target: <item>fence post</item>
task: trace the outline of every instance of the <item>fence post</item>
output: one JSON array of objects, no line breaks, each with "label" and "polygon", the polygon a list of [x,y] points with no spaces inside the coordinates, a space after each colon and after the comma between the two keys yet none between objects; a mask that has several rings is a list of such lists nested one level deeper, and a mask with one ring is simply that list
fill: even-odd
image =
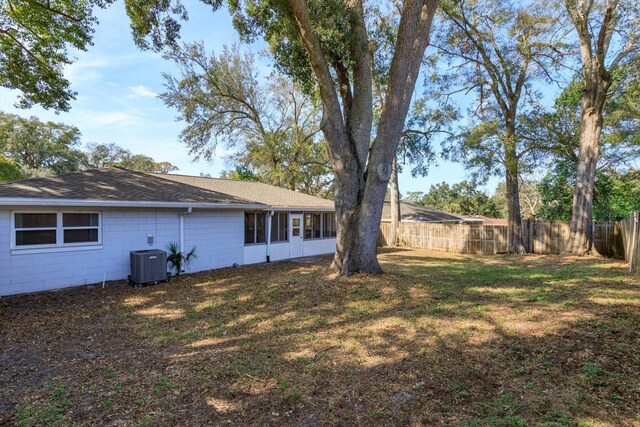
[{"label": "fence post", "polygon": [[632,274],[634,271],[634,263],[637,262],[638,240],[639,236],[638,235],[638,212],[634,211],[632,215],[632,229],[630,247],[629,266],[630,264],[629,270]]},{"label": "fence post", "polygon": [[530,253],[534,253],[535,255],[535,249],[534,232],[534,228],[536,224],[536,222],[534,221],[530,221],[529,223],[529,227],[528,231],[529,235],[529,247]]}]

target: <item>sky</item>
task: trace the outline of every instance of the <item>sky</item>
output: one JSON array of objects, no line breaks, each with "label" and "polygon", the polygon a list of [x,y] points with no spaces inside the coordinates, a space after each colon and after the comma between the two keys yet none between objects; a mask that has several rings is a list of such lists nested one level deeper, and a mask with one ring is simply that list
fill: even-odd
[{"label": "sky", "polygon": [[[84,52],[78,52],[76,61],[65,69],[65,75],[78,95],[76,100],[71,102],[71,111],[58,114],[36,107],[27,110],[14,108],[17,92],[0,87],[0,110],[26,117],[35,116],[44,121],[49,120],[75,126],[81,131],[83,143],[114,143],[135,153],[151,156],[157,161],[167,161],[177,166],[180,174],[197,175],[204,173],[215,177],[230,166],[224,162],[225,149],[219,145],[214,161],[195,161],[178,137],[185,123],[176,120],[177,112],[164,105],[156,95],[164,90],[163,73],[178,75],[178,69],[172,62],[165,60],[157,53],[139,50],[133,43],[123,2],[117,2],[110,7],[97,13],[99,24],[94,35],[94,44]],[[223,9],[214,13],[199,1],[187,0],[190,20],[182,25],[182,41],[204,40],[207,50],[220,53],[222,46],[240,42],[229,15]],[[426,177],[413,178],[408,171],[401,174],[399,181],[401,194],[415,191],[427,191],[431,185],[444,181],[452,184],[468,178],[469,174],[460,164],[439,160]],[[267,50],[263,40],[250,45],[241,45],[241,49],[259,52]],[[272,71],[268,61],[263,54],[258,61],[265,77]],[[491,193],[500,180],[498,177],[490,179],[485,188]]]}]

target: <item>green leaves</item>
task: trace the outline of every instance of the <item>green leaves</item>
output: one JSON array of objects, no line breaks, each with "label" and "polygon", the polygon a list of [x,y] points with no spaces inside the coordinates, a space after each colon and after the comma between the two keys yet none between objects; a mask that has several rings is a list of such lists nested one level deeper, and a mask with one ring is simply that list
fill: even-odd
[{"label": "green leaves", "polygon": [[22,178],[22,175],[20,167],[15,161],[0,154],[0,182],[18,180]]},{"label": "green leaves", "polygon": [[[309,94],[313,92],[316,82],[309,60],[308,54],[300,38],[299,29],[292,16],[288,2],[283,0],[232,0],[229,5],[235,27],[244,41],[252,41],[262,36],[269,45],[277,70],[290,77]],[[314,29],[319,40],[323,51],[331,64],[337,63],[349,70],[353,61],[350,46],[355,35],[353,29],[356,24],[356,12],[340,0],[309,0],[307,3]]]},{"label": "green leaves", "polygon": [[431,186],[429,191],[423,196],[419,198],[419,203],[425,206],[461,215],[484,215],[490,217],[503,217],[504,213],[494,200],[485,193],[477,188],[472,182],[464,181],[451,186],[444,182]]},{"label": "green leaves", "polygon": [[30,0],[1,0],[0,5],[0,86],[21,91],[17,107],[28,108],[35,104],[58,111],[68,111],[70,107],[69,103],[77,95],[70,88],[70,82],[63,76],[63,67],[73,61],[68,48],[83,50],[90,44],[96,19],[93,15],[93,7],[104,7],[114,0],[58,0],[54,1]]},{"label": "green leaves", "polygon": [[173,242],[167,246],[168,254],[167,258],[167,262],[172,269],[176,272],[176,275],[180,275],[189,265],[192,259],[197,258],[196,251],[196,245],[190,251],[186,253],[182,251],[177,243]]},{"label": "green leaves", "polygon": [[15,115],[0,113],[0,152],[9,157],[21,166],[23,174],[27,176],[39,175],[52,173],[56,174],[74,171],[83,167],[86,163],[86,155],[79,149],[80,143],[80,133],[77,128],[60,123],[48,122],[43,122],[35,117],[26,119]]},{"label": "green leaves", "polygon": [[87,159],[88,167],[93,168],[100,168],[110,166],[122,167],[127,169],[145,172],[168,173],[178,170],[178,168],[169,162],[157,162],[152,158],[148,156],[140,154],[133,154],[128,150],[121,147],[113,143],[107,144],[101,144],[91,143],[86,147],[88,148]]},{"label": "green leaves", "polygon": [[299,86],[283,76],[275,74],[270,75],[267,83],[262,84],[252,54],[242,54],[237,46],[223,48],[219,55],[206,53],[203,44],[195,43],[172,49],[165,57],[175,61],[181,68],[181,77],[165,75],[167,90],[160,96],[166,105],[175,108],[187,125],[180,135],[194,157],[203,157],[208,160],[213,158],[220,143],[232,152],[227,158],[237,168],[228,175],[234,178],[248,177],[282,187],[314,194],[327,194],[332,178],[328,172],[328,158],[326,149],[319,135],[320,111],[313,97],[303,92]]}]

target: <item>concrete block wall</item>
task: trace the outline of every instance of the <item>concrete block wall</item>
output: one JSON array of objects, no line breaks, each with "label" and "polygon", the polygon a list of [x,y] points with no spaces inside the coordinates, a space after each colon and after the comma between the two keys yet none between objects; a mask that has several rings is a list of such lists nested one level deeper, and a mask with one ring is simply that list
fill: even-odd
[{"label": "concrete block wall", "polygon": [[244,211],[202,211],[194,210],[192,214],[184,216],[184,225],[185,251],[189,251],[195,244],[197,257],[189,265],[188,272],[194,272],[244,263]]},{"label": "concrete block wall", "polygon": [[[30,250],[11,249],[11,209],[0,209],[0,296],[40,291],[96,283],[106,280],[125,280],[130,273],[129,252],[134,250],[155,249],[167,250],[167,245],[172,242],[180,243],[180,213],[185,210],[167,209],[86,209],[85,211],[101,211],[101,224],[102,242],[100,246]],[[240,264],[264,262],[266,258],[266,245],[244,246],[244,211],[200,210],[195,209],[192,213],[184,216],[184,234],[185,250],[190,250],[195,244],[197,258],[192,260],[186,272],[194,272]],[[303,241],[303,256],[331,253],[335,250],[335,239]],[[290,258],[288,241],[271,245],[271,257],[272,261]],[[83,211],[79,209],[63,209],[21,208],[22,211]],[[153,244],[148,244],[148,236],[153,236]]]},{"label": "concrete block wall", "polygon": [[[146,209],[135,209],[101,210],[102,232],[102,245],[98,247],[84,247],[71,250],[45,249],[32,253],[10,249],[11,233],[11,209],[0,210],[0,295],[7,295],[39,291],[101,282],[103,278],[107,280],[126,279],[130,271],[129,252],[133,250],[154,249],[164,249],[171,242],[179,242],[179,224],[180,210]],[[243,211],[195,211],[190,215],[185,216],[185,245],[188,250],[196,244],[198,258],[191,263],[189,271],[198,271],[243,263],[244,221]],[[148,235],[153,235],[153,245],[148,244]]]}]

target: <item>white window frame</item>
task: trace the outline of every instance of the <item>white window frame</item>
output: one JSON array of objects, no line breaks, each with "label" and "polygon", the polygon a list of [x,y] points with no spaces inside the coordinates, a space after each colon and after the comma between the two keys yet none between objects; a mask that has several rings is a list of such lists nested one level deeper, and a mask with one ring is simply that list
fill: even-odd
[{"label": "white window frame", "polygon": [[[337,218],[335,212],[328,212],[326,211],[321,213],[322,221],[321,238],[324,239],[336,239],[337,237]],[[325,217],[328,213],[329,215],[333,214],[334,223],[333,226],[335,233],[336,231],[336,236],[325,236],[325,228],[326,226]]]},{"label": "white window frame", "polygon": [[280,229],[280,215],[285,215],[286,219],[285,223],[287,227],[284,240],[275,240],[270,240],[270,243],[274,244],[285,243],[289,243],[289,236],[290,232],[289,228],[290,222],[290,213],[286,211],[275,211],[272,217],[271,226],[271,232],[277,227],[277,233],[279,239]]},{"label": "white window frame", "polygon": [[[310,211],[308,212],[303,212],[303,235],[305,241],[316,240],[323,240],[323,211]],[[319,216],[319,237],[313,237],[313,233],[314,229],[313,227],[314,223],[313,218],[314,214]],[[308,213],[311,217],[311,237],[306,239],[306,229],[305,218]]]},{"label": "white window frame", "polygon": [[[266,245],[267,243],[267,239],[271,237],[268,235],[267,224],[267,214],[263,211],[246,211],[243,213],[253,215],[254,219],[254,237],[252,243],[244,243],[244,246],[251,246]],[[262,215],[264,220],[264,226],[265,242],[257,242],[258,233],[257,220],[258,215]],[[244,232],[246,233],[246,228]],[[245,238],[246,241],[246,234]]]},{"label": "white window frame", "polygon": [[[15,251],[49,250],[73,248],[88,248],[101,247],[102,243],[102,213],[99,211],[75,211],[31,210],[16,210],[10,212],[11,218],[11,229],[10,250]],[[15,223],[15,215],[18,214],[56,214],[56,244],[26,245],[16,245],[16,235],[17,231],[26,231],[51,230],[55,227],[25,228],[16,228]],[[76,229],[98,229],[98,241],[92,242],[64,243],[64,230],[73,230]],[[63,227],[63,213],[72,214],[98,214],[98,226]]]}]

